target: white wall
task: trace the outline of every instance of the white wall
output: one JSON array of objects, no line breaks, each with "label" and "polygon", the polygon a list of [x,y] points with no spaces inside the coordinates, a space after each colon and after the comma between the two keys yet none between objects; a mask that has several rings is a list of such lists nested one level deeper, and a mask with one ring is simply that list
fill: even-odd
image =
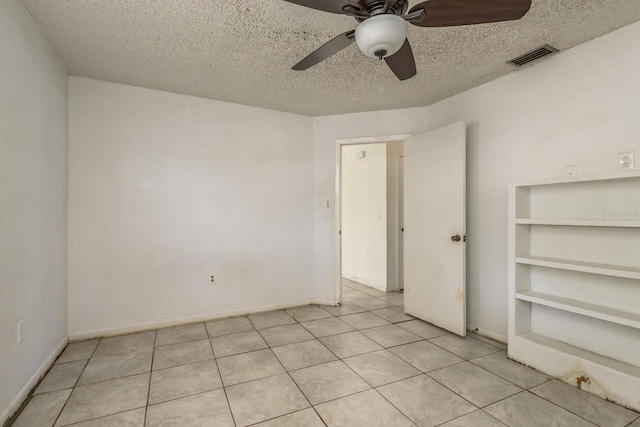
[{"label": "white wall", "polygon": [[[309,301],[313,291],[313,174],[312,119],[302,116],[74,77],[70,78],[69,265],[69,326],[71,338],[120,332],[200,317]],[[216,285],[209,286],[209,275],[216,274]]]},{"label": "white wall", "polygon": [[640,154],[640,48],[640,22],[562,53],[536,65],[506,76],[428,107],[314,118],[315,202],[315,270],[316,298],[329,298],[336,292],[336,232],[334,223],[322,220],[321,201],[334,198],[336,139],[407,133],[420,133],[462,120],[467,123],[468,157],[468,265],[468,319],[470,326],[499,337],[506,337],[507,330],[507,183],[512,181],[563,176],[567,165],[578,165],[578,174],[596,174],[616,171],[618,152],[634,150]]},{"label": "white wall", "polygon": [[[387,287],[387,151],[386,144],[364,144],[362,145],[344,145],[342,151],[342,277],[385,291]],[[358,159],[356,154],[362,151],[366,153],[364,158]]]},{"label": "white wall", "polygon": [[[67,335],[66,247],[67,243],[67,73],[30,18],[17,0],[1,0],[0,5],[0,50],[2,57],[0,68],[0,425],[15,411],[44,370],[65,344]],[[24,340],[17,344],[17,323],[24,318]]]}]

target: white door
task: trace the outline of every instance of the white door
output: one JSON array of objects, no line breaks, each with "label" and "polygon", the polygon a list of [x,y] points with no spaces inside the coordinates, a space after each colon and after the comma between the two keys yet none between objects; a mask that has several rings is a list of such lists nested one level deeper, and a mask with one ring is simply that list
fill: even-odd
[{"label": "white door", "polygon": [[409,314],[462,336],[466,335],[465,225],[466,195],[466,129],[463,121],[406,139],[404,149],[404,273],[405,311]]}]

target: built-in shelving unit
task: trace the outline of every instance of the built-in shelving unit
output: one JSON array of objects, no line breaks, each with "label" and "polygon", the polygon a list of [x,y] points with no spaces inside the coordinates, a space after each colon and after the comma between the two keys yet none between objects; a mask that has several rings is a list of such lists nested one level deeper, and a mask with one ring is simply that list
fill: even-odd
[{"label": "built-in shelving unit", "polygon": [[512,184],[509,188],[509,356],[514,359],[605,398],[640,411],[640,173],[628,172],[617,174]]}]

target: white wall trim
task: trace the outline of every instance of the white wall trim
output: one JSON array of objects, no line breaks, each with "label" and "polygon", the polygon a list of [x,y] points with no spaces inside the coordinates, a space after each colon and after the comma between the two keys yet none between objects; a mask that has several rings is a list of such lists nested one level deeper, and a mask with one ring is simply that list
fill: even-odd
[{"label": "white wall trim", "polygon": [[475,333],[479,335],[490,339],[497,342],[507,345],[508,343],[508,336],[492,331],[482,328],[467,324],[467,330]]},{"label": "white wall trim", "polygon": [[53,365],[55,361],[70,341],[66,335],[58,344],[20,391],[5,410],[0,415],[0,426],[13,415],[21,406],[29,394],[33,387],[35,387],[46,373]]},{"label": "white wall trim", "polygon": [[312,304],[329,305],[336,306],[335,301],[327,300],[308,299],[289,303],[260,306],[244,309],[238,309],[224,312],[200,314],[198,315],[172,318],[121,326],[77,332],[69,333],[69,341],[77,341],[125,334],[192,323],[215,320],[229,317],[256,313],[275,310],[297,307]]},{"label": "white wall trim", "polygon": [[401,141],[403,141],[413,136],[413,134],[407,133],[408,134],[403,134],[380,136],[359,137],[353,138],[346,138],[336,139],[336,143],[339,145],[358,144],[383,143]]}]

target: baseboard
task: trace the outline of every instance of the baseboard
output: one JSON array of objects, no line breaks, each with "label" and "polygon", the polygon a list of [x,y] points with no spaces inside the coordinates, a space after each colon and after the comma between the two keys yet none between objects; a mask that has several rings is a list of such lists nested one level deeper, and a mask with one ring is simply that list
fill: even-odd
[{"label": "baseboard", "polygon": [[144,331],[154,329],[169,327],[198,322],[215,320],[229,317],[256,313],[302,306],[313,304],[324,305],[331,305],[335,306],[335,301],[327,300],[309,299],[290,303],[269,305],[255,307],[244,309],[240,309],[223,312],[211,313],[189,316],[172,318],[121,326],[91,330],[87,331],[73,332],[69,333],[69,341],[79,341],[96,338],[112,336]]},{"label": "baseboard", "polygon": [[19,409],[33,388],[38,384],[41,379],[52,366],[57,358],[62,352],[68,343],[68,338],[66,335],[40,366],[34,374],[28,381],[9,405],[0,415],[0,425],[2,425]]},{"label": "baseboard", "polygon": [[314,299],[312,299],[310,303],[313,304],[317,305],[332,306],[336,307],[336,301],[334,300]]},{"label": "baseboard", "polygon": [[479,335],[490,339],[506,345],[508,344],[508,336],[504,335],[486,329],[473,326],[468,324],[467,326],[467,330],[474,332]]}]

